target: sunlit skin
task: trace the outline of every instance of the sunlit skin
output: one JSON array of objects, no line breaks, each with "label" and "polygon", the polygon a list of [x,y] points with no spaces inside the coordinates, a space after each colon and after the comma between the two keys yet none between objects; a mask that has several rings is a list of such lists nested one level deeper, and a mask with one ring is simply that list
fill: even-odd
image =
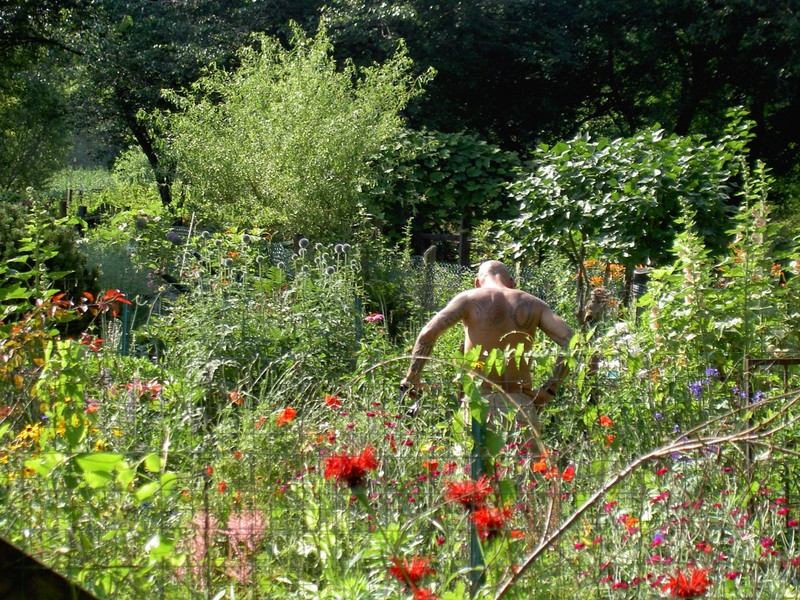
[{"label": "sunlit skin", "polygon": [[[574,333],[566,322],[555,314],[545,302],[529,293],[516,289],[515,282],[505,265],[498,261],[488,261],[481,264],[473,289],[459,293],[422,328],[415,342],[412,359],[406,375],[400,383],[413,397],[419,390],[422,370],[440,336],[459,322],[463,324],[465,334],[464,345],[465,353],[479,346],[483,355],[488,355],[493,349],[504,350],[516,348],[520,343],[527,353],[539,329],[566,351]],[[530,366],[527,360],[517,361],[511,357],[501,377],[495,372],[488,378],[507,393],[528,392],[539,406],[546,404],[562,383],[568,372],[561,356],[549,380],[534,391],[531,381]],[[485,391],[491,391],[491,384],[485,384]]]}]

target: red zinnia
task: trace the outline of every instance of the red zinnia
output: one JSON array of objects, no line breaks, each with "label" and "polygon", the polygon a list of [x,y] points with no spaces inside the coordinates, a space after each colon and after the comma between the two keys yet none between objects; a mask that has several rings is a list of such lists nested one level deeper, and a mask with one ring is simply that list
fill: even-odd
[{"label": "red zinnia", "polygon": [[476,480],[454,481],[449,481],[445,484],[447,488],[445,495],[446,500],[459,503],[467,510],[471,510],[483,505],[485,500],[493,490],[485,476],[483,475]]},{"label": "red zinnia", "polygon": [[281,412],[276,421],[276,426],[280,426],[290,424],[297,414],[297,411],[291,407],[287,407]]},{"label": "red zinnia", "polygon": [[712,582],[707,578],[708,568],[692,568],[688,576],[678,570],[676,577],[669,577],[667,584],[662,586],[662,591],[669,591],[672,597],[683,598],[693,598],[701,596],[705,594]]},{"label": "red zinnia", "polygon": [[508,507],[500,508],[488,506],[484,506],[474,511],[471,516],[471,519],[476,526],[479,536],[482,541],[486,541],[492,539],[497,536],[512,516],[512,510]]},{"label": "red zinnia", "polygon": [[430,559],[417,556],[414,556],[410,562],[406,559],[400,559],[396,557],[392,559],[393,565],[389,571],[391,575],[401,582],[415,589],[418,581],[428,575],[434,574],[435,570],[429,566]]},{"label": "red zinnia", "polygon": [[344,482],[351,488],[362,484],[365,477],[368,471],[376,469],[378,465],[378,461],[374,457],[372,448],[368,446],[357,456],[350,456],[346,452],[328,457],[325,462],[325,471],[324,475],[325,479],[329,479],[333,478],[340,482]]}]

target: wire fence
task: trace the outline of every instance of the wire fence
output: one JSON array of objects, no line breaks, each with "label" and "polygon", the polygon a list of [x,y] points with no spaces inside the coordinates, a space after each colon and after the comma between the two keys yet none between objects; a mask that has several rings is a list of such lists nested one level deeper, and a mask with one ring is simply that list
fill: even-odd
[{"label": "wire fence", "polygon": [[[158,460],[142,451],[121,453],[114,467],[98,480],[86,476],[87,470],[69,469],[65,457],[58,457],[44,478],[21,453],[3,467],[9,476],[3,488],[2,536],[103,598],[190,598],[314,596],[322,593],[325,577],[345,577],[346,573],[389,571],[390,556],[356,544],[375,544],[377,533],[402,526],[413,546],[448,549],[438,569],[467,570],[475,564],[469,545],[472,526],[457,503],[447,500],[447,482],[468,479],[475,459],[469,434],[457,435],[448,426],[460,411],[456,397],[433,390],[413,417],[393,406],[351,405],[326,421],[315,415],[295,417],[290,429],[265,428],[249,448],[218,447],[205,419],[193,409],[170,413],[169,422],[181,417],[198,436],[162,437]],[[711,440],[695,448],[664,451],[608,486],[638,458],[603,446],[607,431],[584,430],[564,440],[550,455],[512,435],[490,465],[497,504],[515,508],[505,534],[518,563],[578,510],[581,517],[564,530],[518,585],[535,591],[540,580],[555,577],[592,597],[607,597],[615,585],[628,590],[626,597],[651,598],[678,565],[693,564],[715,567],[716,582],[745,577],[762,585],[797,585],[798,544],[796,516],[800,514],[793,462],[774,450],[791,444],[778,432],[762,440],[774,451],[747,456],[746,444]],[[362,448],[365,442],[373,446],[380,469],[365,478],[366,507],[354,501],[354,491],[325,479],[326,461],[339,447]],[[251,421],[238,424],[242,440],[260,431],[256,410]],[[167,421],[151,411],[151,428],[168,432]],[[585,511],[586,499],[605,486],[607,490]],[[769,597],[767,592],[754,592],[747,597]]]}]

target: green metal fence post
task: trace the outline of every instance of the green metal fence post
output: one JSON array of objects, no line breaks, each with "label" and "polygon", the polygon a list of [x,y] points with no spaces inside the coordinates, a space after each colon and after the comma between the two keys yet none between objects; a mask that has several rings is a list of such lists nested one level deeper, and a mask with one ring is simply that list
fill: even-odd
[{"label": "green metal fence post", "polygon": [[[474,522],[470,527],[470,579],[471,583],[470,592],[470,597],[474,597],[478,590],[485,582],[485,564],[479,536]],[[486,473],[485,460],[485,441],[486,425],[473,417],[471,423],[473,442],[471,469],[471,479],[476,480]]]}]

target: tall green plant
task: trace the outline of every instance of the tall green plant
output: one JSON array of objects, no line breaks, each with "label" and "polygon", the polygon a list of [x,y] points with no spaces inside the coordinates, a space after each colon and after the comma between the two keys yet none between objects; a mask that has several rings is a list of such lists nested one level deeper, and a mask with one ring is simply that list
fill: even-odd
[{"label": "tall green plant", "polygon": [[510,252],[518,258],[542,248],[554,248],[568,257],[580,274],[579,284],[589,282],[582,268],[588,258],[623,264],[629,274],[639,264],[649,261],[659,264],[666,259],[681,225],[677,219],[684,204],[690,206],[704,242],[714,249],[722,248],[733,202],[732,181],[738,173],[752,125],[741,112],[733,111],[728,136],[712,144],[702,138],[666,135],[662,129],[652,128],[629,138],[592,140],[587,134],[552,146],[541,146],[533,154],[533,169],[522,171],[510,190],[519,203],[520,216],[505,223],[503,230],[516,240]]},{"label": "tall green plant", "polygon": [[345,239],[359,218],[360,189],[375,175],[367,159],[376,154],[382,143],[399,132],[401,124],[399,113],[411,97],[420,92],[419,82],[411,74],[412,62],[402,45],[385,64],[359,69],[349,62],[339,66],[332,56],[333,49],[324,30],[311,39],[295,27],[291,50],[286,50],[276,38],[260,37],[256,48],[245,48],[240,55],[241,66],[234,74],[215,70],[195,83],[187,94],[169,94],[181,111],[167,116],[171,132],[170,149],[183,179],[193,186],[187,202],[206,221],[230,225],[269,226],[287,240],[298,234],[327,241]]}]

